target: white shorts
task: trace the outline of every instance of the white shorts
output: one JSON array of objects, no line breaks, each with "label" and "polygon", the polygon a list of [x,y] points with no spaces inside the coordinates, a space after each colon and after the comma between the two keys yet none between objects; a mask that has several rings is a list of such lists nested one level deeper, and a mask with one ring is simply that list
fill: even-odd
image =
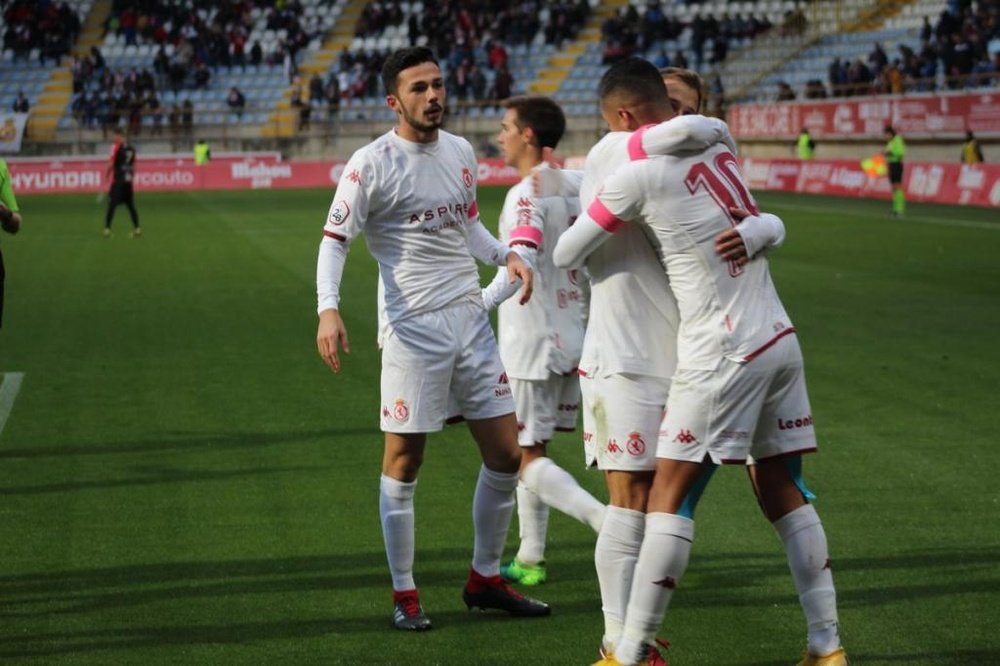
[{"label": "white shorts", "polygon": [[491,418],[515,412],[510,386],[499,355],[495,338],[482,303],[464,302],[443,309],[410,317],[393,325],[383,340],[381,382],[381,430],[403,434],[441,431],[449,411],[449,397],[453,395],[458,412],[471,420]]},{"label": "white shorts", "polygon": [[679,371],[675,374],[657,447],[657,457],[701,463],[707,454],[715,464],[745,463],[750,455],[757,461],[816,450],[816,441],[811,410],[806,388],[801,350],[795,335],[787,335],[753,361],[743,364],[724,359],[715,371]]},{"label": "white shorts", "polygon": [[561,375],[552,373],[546,380],[536,380],[510,379],[518,422],[518,443],[523,447],[532,447],[537,443],[551,440],[555,431],[570,432],[575,431],[580,403],[580,381],[577,374]]},{"label": "white shorts", "polygon": [[600,470],[647,471],[655,469],[656,440],[671,383],[669,379],[629,374],[616,374],[604,377],[580,377],[582,399],[586,464],[590,466],[596,464]]}]

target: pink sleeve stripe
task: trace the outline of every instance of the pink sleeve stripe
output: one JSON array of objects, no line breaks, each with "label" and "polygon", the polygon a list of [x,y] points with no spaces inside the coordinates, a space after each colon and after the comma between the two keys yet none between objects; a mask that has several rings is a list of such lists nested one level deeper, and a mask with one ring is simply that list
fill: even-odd
[{"label": "pink sleeve stripe", "polygon": [[513,229],[510,239],[512,244],[519,241],[534,244],[536,247],[542,245],[543,235],[541,230],[535,227],[528,225],[520,225]]},{"label": "pink sleeve stripe", "polygon": [[647,159],[648,155],[643,146],[643,136],[648,129],[654,125],[650,124],[641,127],[634,131],[630,137],[627,145],[629,158],[632,161]]},{"label": "pink sleeve stripe", "polygon": [[477,217],[479,212],[477,202],[474,200],[469,207],[468,212],[467,218],[470,219]]},{"label": "pink sleeve stripe", "polygon": [[613,214],[598,198],[593,201],[588,210],[588,214],[597,224],[610,233],[615,233],[625,222]]},{"label": "pink sleeve stripe", "polygon": [[323,231],[324,236],[332,238],[341,242],[346,242],[346,237],[340,235],[328,230]]}]

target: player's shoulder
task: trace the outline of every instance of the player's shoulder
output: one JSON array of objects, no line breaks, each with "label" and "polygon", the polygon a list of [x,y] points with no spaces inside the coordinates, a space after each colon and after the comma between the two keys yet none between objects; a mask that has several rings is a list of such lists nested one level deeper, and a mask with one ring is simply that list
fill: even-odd
[{"label": "player's shoulder", "polygon": [[474,159],[475,152],[471,143],[465,138],[440,129],[438,139],[440,145],[448,150],[461,154],[466,159],[470,160]]},{"label": "player's shoulder", "polygon": [[615,131],[607,134],[590,149],[587,156],[587,162],[596,161],[607,158],[607,156],[617,152],[627,145],[631,132]]}]

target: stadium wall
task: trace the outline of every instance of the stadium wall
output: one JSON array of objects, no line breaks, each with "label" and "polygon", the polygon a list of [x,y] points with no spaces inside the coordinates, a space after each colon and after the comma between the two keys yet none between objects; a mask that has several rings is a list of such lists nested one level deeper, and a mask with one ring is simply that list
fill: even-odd
[{"label": "stadium wall", "polygon": [[[136,191],[164,191],[317,188],[334,188],[342,175],[347,160],[302,160],[282,161],[276,152],[220,157],[203,166],[196,166],[190,158],[164,156],[142,160],[137,164]],[[749,184],[753,189],[859,197],[890,198],[888,178],[866,176],[857,160],[811,160],[744,158],[743,167]],[[942,162],[908,162],[906,166],[904,184],[909,200],[949,204],[1000,207],[1000,165],[965,165]],[[13,184],[17,194],[103,193],[108,187],[106,158],[96,157],[57,160],[13,158],[9,162]],[[499,159],[479,159],[478,182],[483,185],[511,185],[519,180],[516,170]],[[580,168],[584,160],[581,155],[567,159],[567,167]]]}]

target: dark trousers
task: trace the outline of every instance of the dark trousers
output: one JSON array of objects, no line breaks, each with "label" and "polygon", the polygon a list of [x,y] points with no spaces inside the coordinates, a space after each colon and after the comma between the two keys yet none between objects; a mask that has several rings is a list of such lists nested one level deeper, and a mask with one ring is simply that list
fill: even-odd
[{"label": "dark trousers", "polygon": [[114,216],[114,212],[118,205],[124,204],[129,211],[134,228],[139,228],[139,220],[137,211],[134,204],[134,195],[132,183],[114,183],[109,193],[109,197],[105,223],[106,228],[110,228]]}]

